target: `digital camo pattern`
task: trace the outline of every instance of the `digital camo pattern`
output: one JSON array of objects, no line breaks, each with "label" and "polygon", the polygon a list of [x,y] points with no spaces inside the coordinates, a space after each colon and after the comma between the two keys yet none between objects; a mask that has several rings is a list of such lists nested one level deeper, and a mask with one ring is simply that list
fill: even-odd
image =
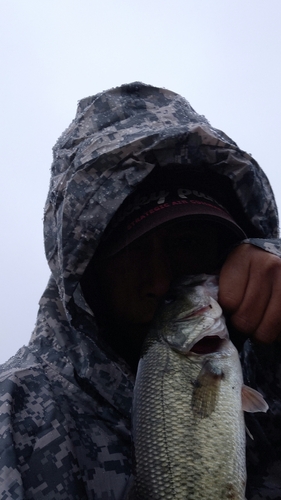
[{"label": "digital camo pattern", "polygon": [[244,382],[260,392],[265,396],[269,409],[267,413],[245,413],[246,426],[249,431],[247,435],[247,470],[248,478],[246,494],[246,498],[250,500],[268,500],[281,498],[281,365],[280,361],[281,357],[281,341],[271,345],[254,345],[248,340],[245,344],[241,356],[242,365],[244,373]]},{"label": "digital camo pattern", "polygon": [[[82,100],[79,104],[76,117],[54,147],[51,183],[45,209],[44,225],[46,255],[53,275],[41,299],[37,323],[28,347],[23,348],[1,368],[0,400],[1,404],[1,448],[0,487],[1,499],[70,500],[120,500],[126,498],[132,468],[131,457],[130,416],[134,377],[127,365],[113,353],[98,331],[94,317],[82,296],[79,281],[96,248],[107,225],[121,203],[157,165],[164,170],[174,163],[187,171],[214,172],[231,181],[237,201],[233,211],[242,211],[245,227],[252,243],[281,256],[277,212],[273,194],[266,176],[250,155],[242,151],[222,132],[211,127],[205,117],[198,115],[184,98],[172,92],[139,83],[134,83],[116,88]],[[266,395],[270,408],[266,415],[252,416],[247,426],[255,439],[248,444],[248,500],[281,498],[280,461],[281,454],[280,419],[280,346],[259,352],[247,341],[243,355],[245,376]]]}]

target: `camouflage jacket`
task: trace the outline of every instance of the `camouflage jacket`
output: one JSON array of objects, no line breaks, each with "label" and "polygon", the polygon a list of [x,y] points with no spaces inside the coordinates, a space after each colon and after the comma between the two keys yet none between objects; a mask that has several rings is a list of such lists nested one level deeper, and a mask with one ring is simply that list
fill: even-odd
[{"label": "camouflage jacket", "polygon": [[[37,323],[28,346],[23,348],[1,368],[0,490],[2,499],[71,500],[120,500],[126,498],[132,465],[131,451],[130,416],[134,377],[126,363],[113,352],[100,335],[94,315],[83,298],[79,282],[87,265],[94,254],[104,230],[122,202],[157,165],[164,169],[173,164],[188,169],[215,172],[228,180],[238,203],[232,211],[240,210],[249,241],[267,251],[281,255],[276,204],[268,179],[252,157],[239,149],[235,143],[222,132],[211,127],[205,117],[198,115],[184,98],[170,91],[134,82],[82,100],[79,104],[76,117],[55,145],[50,188],[46,204],[44,220],[46,256],[51,270],[51,278],[41,299]],[[268,413],[247,416],[247,426],[254,439],[248,442],[248,481],[247,500],[281,499],[281,390],[280,345],[258,348],[247,341],[241,355],[246,382],[262,392],[269,405]]]}]

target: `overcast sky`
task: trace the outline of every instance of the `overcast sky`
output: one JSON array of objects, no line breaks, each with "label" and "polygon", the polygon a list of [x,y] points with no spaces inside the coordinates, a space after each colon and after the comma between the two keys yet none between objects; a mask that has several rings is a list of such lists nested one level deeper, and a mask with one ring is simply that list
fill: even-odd
[{"label": "overcast sky", "polygon": [[52,147],[61,133],[74,117],[78,100],[111,87],[138,80],[178,92],[187,98],[196,111],[205,115],[214,126],[221,129],[236,141],[241,148],[252,154],[268,175],[276,195],[277,205],[281,207],[280,165],[281,67],[281,0],[275,0],[14,0],[0,0],[1,102],[1,220],[1,312],[0,363],[15,353],[21,345],[28,343],[36,318],[39,299],[47,282],[49,273],[44,254],[42,231],[43,210],[49,182],[49,170],[52,159]]}]

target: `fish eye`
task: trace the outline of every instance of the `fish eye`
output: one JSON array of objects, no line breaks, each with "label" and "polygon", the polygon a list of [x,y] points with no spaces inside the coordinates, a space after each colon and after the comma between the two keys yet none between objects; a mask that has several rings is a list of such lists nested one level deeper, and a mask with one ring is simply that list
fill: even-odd
[{"label": "fish eye", "polygon": [[167,298],[165,299],[164,300],[164,304],[167,305],[172,304],[170,303],[174,302],[175,299],[171,298]]},{"label": "fish eye", "polygon": [[164,297],[164,304],[167,305],[168,305],[176,301],[178,297],[177,296],[175,293],[168,293],[166,297]]}]

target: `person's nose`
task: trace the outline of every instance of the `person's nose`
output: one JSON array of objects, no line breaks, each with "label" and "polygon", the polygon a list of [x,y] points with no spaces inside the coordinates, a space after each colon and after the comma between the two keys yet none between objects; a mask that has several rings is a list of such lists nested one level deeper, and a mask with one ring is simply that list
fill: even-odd
[{"label": "person's nose", "polygon": [[173,278],[172,273],[170,259],[166,252],[163,244],[160,239],[155,238],[152,245],[150,247],[150,251],[147,257],[146,273],[145,280],[145,292],[147,296],[155,297],[160,298],[165,295],[168,291],[170,287],[172,279]]}]

